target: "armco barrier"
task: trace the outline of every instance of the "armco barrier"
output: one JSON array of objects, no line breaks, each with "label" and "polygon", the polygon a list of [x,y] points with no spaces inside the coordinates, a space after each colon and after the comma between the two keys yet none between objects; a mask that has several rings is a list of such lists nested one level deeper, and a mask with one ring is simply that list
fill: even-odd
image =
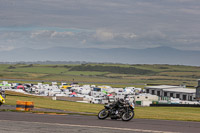
[{"label": "armco barrier", "polygon": [[29,101],[17,101],[16,104],[16,110],[21,111],[31,111],[34,107],[34,106],[33,102]]},{"label": "armco barrier", "polygon": [[200,104],[150,104],[151,107],[200,107]]}]

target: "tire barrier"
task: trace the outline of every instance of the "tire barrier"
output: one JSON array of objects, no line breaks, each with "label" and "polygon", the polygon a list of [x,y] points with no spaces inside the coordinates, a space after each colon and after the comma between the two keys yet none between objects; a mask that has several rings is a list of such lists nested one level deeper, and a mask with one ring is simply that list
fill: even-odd
[{"label": "tire barrier", "polygon": [[23,101],[17,101],[16,104],[16,110],[21,111],[25,111],[25,104],[27,104]]},{"label": "tire barrier", "polygon": [[17,101],[16,104],[16,110],[21,111],[31,111],[34,107],[34,103],[30,101]]},{"label": "tire barrier", "polygon": [[26,101],[25,111],[31,111],[34,107],[34,106],[33,102],[29,101]]}]

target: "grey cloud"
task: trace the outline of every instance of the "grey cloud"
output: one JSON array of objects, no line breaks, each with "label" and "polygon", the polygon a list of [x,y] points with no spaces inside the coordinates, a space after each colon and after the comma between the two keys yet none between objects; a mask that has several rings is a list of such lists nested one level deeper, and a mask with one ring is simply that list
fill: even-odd
[{"label": "grey cloud", "polygon": [[[4,1],[6,0],[0,0],[0,45],[2,46],[6,45],[12,47],[33,47],[37,48],[55,46],[90,47],[96,47],[109,48],[116,47],[139,48],[143,48],[159,46],[169,46],[181,49],[187,49],[189,48],[200,49],[197,45],[199,43],[200,33],[199,26],[200,28],[200,17],[198,17],[200,13],[200,1],[196,0],[163,0],[165,1],[155,0],[151,1],[147,0],[100,0],[55,0],[36,0],[32,1],[22,0],[18,1],[14,0]],[[76,29],[81,31],[75,32],[68,30],[62,30],[64,29]],[[52,29],[48,27],[57,27]]]},{"label": "grey cloud", "polygon": [[154,30],[152,31],[148,31],[144,33],[141,35],[140,35],[139,39],[142,41],[148,41],[152,42],[161,41],[166,41],[167,39],[167,35],[161,32],[161,31]]}]

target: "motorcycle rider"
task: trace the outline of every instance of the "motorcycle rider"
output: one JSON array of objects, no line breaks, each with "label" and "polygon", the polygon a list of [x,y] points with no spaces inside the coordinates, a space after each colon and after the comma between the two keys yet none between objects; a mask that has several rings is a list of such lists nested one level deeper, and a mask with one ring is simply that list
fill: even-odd
[{"label": "motorcycle rider", "polygon": [[[113,104],[113,108],[116,112],[115,111],[116,115],[118,113],[118,109],[119,109],[129,102],[131,101],[128,100],[128,96],[127,93],[124,97],[124,99],[119,99],[114,103]],[[134,108],[134,101],[130,103],[133,105],[132,107]]]},{"label": "motorcycle rider", "polygon": [[125,99],[118,99],[114,102],[110,104],[104,106],[105,108],[101,110],[98,114],[98,118],[102,120],[107,118],[108,117],[109,117],[114,120],[119,119],[121,118],[123,121],[127,121],[131,120],[134,116],[134,105],[132,101],[130,101],[131,99],[126,96],[128,95],[125,95]]},{"label": "motorcycle rider", "polygon": [[114,102],[111,104],[113,112],[112,110],[112,114],[116,116],[111,119],[117,119],[118,116],[119,118],[119,109],[123,107],[125,104],[125,103],[124,99],[119,99],[115,102]]}]

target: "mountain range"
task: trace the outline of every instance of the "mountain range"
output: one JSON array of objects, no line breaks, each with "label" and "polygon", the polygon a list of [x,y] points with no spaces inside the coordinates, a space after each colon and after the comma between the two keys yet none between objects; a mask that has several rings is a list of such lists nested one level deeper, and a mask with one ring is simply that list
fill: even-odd
[{"label": "mountain range", "polygon": [[199,59],[200,55],[200,51],[198,51],[180,50],[168,47],[161,47],[142,49],[138,49],[116,48],[109,49],[89,48],[79,48],[59,47],[51,47],[53,48],[42,49],[20,48],[14,49],[10,51],[1,51],[0,54],[0,62],[4,62],[31,61],[66,61],[81,61],[101,63],[113,63],[136,64],[164,64],[179,65],[183,65],[200,66],[200,61]]}]

